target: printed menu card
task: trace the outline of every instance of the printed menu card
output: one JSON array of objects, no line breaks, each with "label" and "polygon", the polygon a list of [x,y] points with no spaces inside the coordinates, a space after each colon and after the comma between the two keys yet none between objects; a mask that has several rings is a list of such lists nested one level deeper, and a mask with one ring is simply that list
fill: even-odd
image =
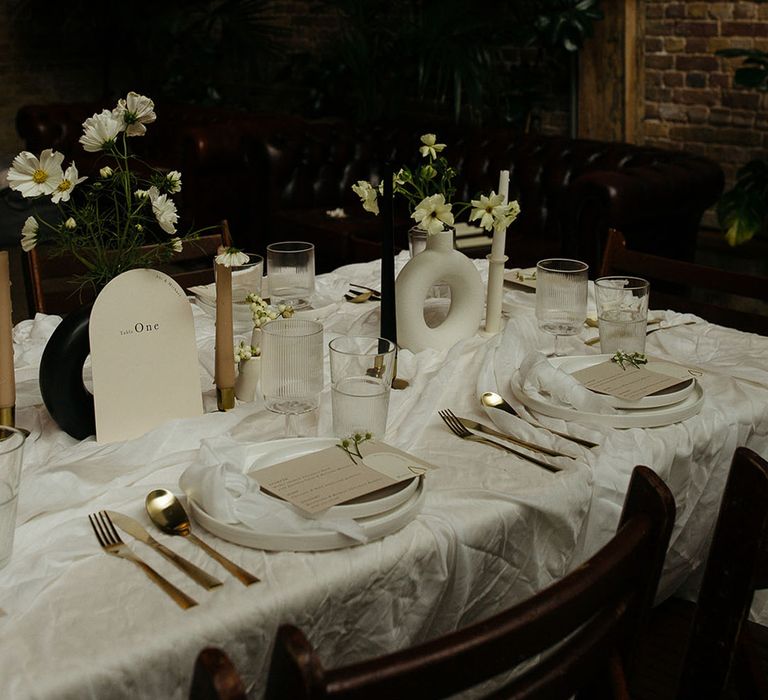
[{"label": "printed menu card", "polygon": [[316,514],[333,506],[419,476],[434,467],[421,459],[380,442],[369,440],[355,445],[351,440],[348,447],[343,447],[340,440],[338,445],[261,469],[252,473],[262,490],[285,500],[310,514]]},{"label": "printed menu card", "polygon": [[683,367],[666,364],[664,373],[651,370],[642,365],[638,367],[625,363],[623,367],[618,363],[609,360],[578,371],[571,375],[589,389],[593,391],[632,401],[666,390],[692,380],[691,376],[687,369]]}]

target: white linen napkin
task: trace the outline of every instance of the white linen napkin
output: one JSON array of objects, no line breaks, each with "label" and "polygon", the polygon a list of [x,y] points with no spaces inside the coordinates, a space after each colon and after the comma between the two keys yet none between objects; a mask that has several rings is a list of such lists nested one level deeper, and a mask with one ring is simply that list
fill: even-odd
[{"label": "white linen napkin", "polygon": [[252,462],[253,445],[246,445],[222,436],[202,441],[197,458],[181,475],[179,485],[189,499],[193,499],[208,514],[215,519],[232,524],[242,524],[263,534],[297,534],[310,531],[332,531],[341,533],[358,542],[366,542],[368,538],[360,524],[353,519],[340,519],[322,513],[314,517],[305,516],[288,504],[262,493],[256,480],[245,472]]},{"label": "white linen napkin", "polygon": [[618,412],[604,398],[588,389],[570,375],[553,365],[545,355],[538,351],[532,351],[525,356],[519,369],[519,378],[520,386],[526,394],[534,397],[538,395],[552,403],[573,408],[578,410],[601,414],[609,414]]}]

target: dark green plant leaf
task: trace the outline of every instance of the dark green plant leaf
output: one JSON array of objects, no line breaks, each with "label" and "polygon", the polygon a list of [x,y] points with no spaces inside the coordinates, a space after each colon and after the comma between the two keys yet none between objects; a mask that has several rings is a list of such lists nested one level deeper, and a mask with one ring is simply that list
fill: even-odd
[{"label": "dark green plant leaf", "polygon": [[717,205],[717,213],[720,225],[724,229],[726,241],[732,246],[741,244],[751,239],[762,230],[768,211],[768,203],[764,195],[756,189],[749,189],[741,187],[737,184],[734,188],[723,194]]}]

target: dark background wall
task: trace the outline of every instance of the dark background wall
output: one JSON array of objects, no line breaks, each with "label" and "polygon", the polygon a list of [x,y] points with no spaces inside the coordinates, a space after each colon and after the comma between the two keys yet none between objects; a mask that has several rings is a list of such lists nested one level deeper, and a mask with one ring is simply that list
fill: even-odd
[{"label": "dark background wall", "polygon": [[[125,4],[75,0],[65,4],[0,0],[0,169],[23,147],[13,125],[16,113],[23,104],[115,99],[131,88],[156,98],[219,104],[260,111],[290,111],[315,116],[339,115],[373,119],[396,107],[404,114],[418,109],[436,124],[454,117],[452,104],[436,102],[415,105],[411,81],[387,69],[386,51],[376,44],[387,21],[402,35],[414,21],[410,13],[417,3],[400,0],[388,3],[323,2],[318,0],[163,1],[140,13]],[[638,8],[644,16],[644,115],[636,139],[661,147],[691,150],[719,161],[730,183],[738,166],[768,151],[768,95],[732,86],[735,61],[714,56],[719,47],[768,48],[768,5],[755,2],[713,2],[642,0]],[[448,59],[486,45],[498,50],[492,70],[482,72],[496,81],[481,100],[484,112],[471,111],[473,81],[465,77],[462,119],[513,121],[551,134],[568,132],[568,63],[537,51],[516,49],[525,38],[512,24],[497,23],[506,34],[494,34],[495,18],[504,8],[519,7],[519,12],[530,12],[531,2],[442,3],[447,25],[436,47]],[[367,87],[387,97],[380,106],[359,97]],[[396,56],[401,68],[413,59],[407,55]],[[355,17],[355,7],[364,6],[363,17]],[[340,70],[341,61],[352,67],[352,72]],[[426,25],[437,22],[433,14]]]}]

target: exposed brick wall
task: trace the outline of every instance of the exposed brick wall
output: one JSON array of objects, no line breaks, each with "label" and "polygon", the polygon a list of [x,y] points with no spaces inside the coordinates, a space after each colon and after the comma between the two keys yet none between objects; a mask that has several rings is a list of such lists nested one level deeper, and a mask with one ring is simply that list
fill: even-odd
[{"label": "exposed brick wall", "polygon": [[[720,58],[714,55],[715,50],[726,48],[750,48],[768,50],[768,5],[754,2],[712,2],[645,0],[646,33],[645,38],[645,102],[644,137],[646,143],[666,148],[683,149],[710,157],[722,165],[729,184],[740,167],[754,157],[768,156],[768,94],[733,86],[733,72],[742,60]],[[709,215],[707,224],[715,220]]]}]

